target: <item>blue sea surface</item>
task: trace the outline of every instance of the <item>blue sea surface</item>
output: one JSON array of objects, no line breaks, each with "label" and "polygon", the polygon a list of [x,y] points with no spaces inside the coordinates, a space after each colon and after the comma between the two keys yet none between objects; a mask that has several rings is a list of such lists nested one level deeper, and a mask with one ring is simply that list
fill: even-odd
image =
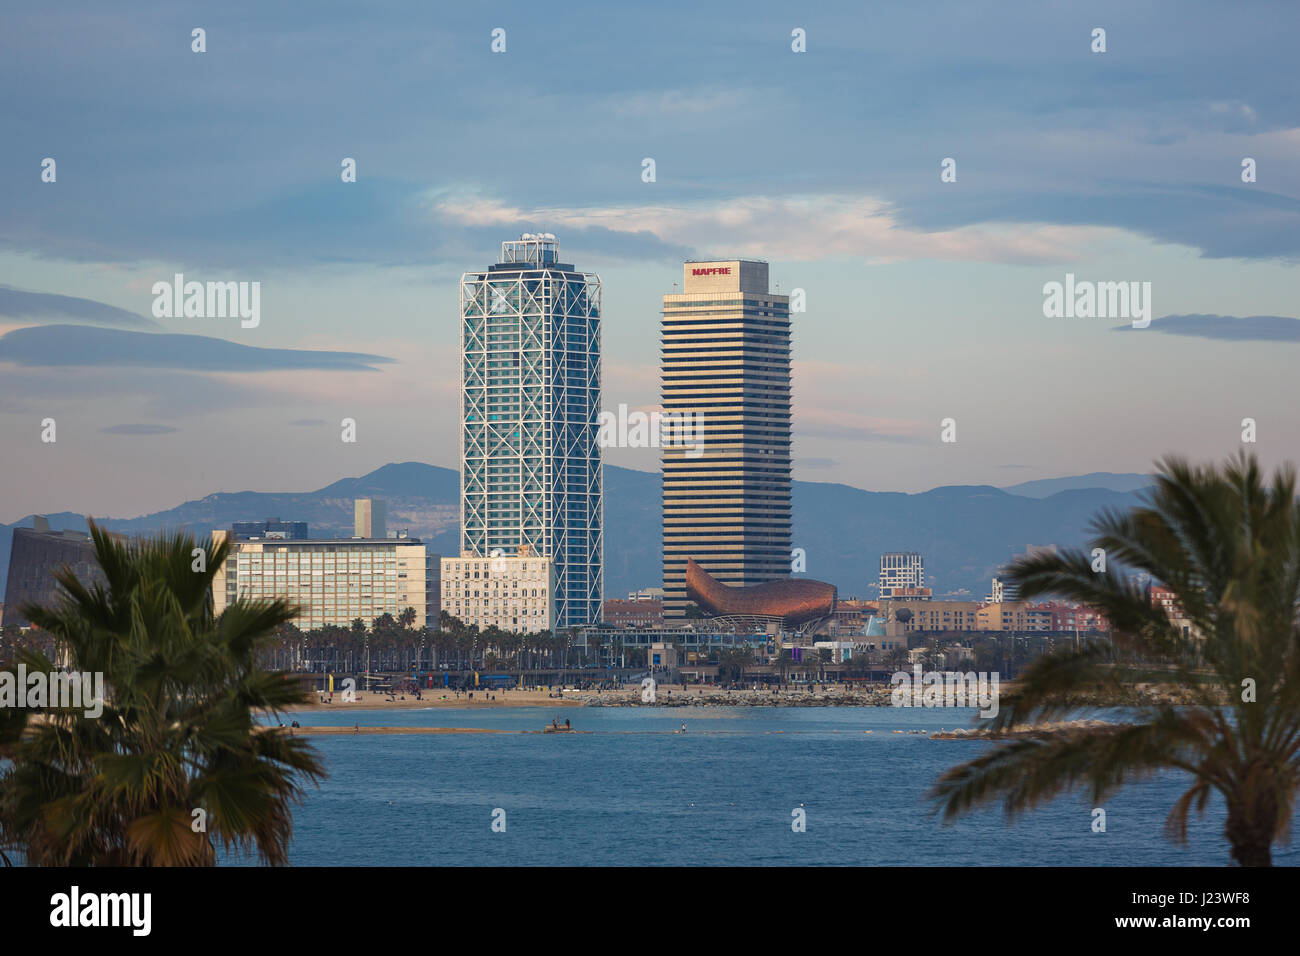
[{"label": "blue sea surface", "polygon": [[[924,794],[942,772],[993,745],[988,742],[937,740],[910,731],[973,726],[971,709],[731,707],[643,707],[559,709],[583,734],[544,735],[537,732],[556,715],[544,708],[310,712],[295,715],[305,725],[479,727],[515,732],[498,734],[314,736],[330,776],[296,808],[291,862],[296,865],[1017,865],[1024,866],[1229,865],[1221,799],[1190,822],[1188,846],[1172,844],[1162,831],[1166,814],[1189,780],[1174,772],[1129,786],[1104,804],[1106,832],[1093,832],[1093,807],[1082,794],[1068,795],[1009,823],[998,807],[977,812],[949,826],[935,818]],[[1275,865],[1297,865],[1296,848],[1275,847]],[[806,832],[792,831],[795,809],[806,812]],[[505,810],[505,833],[492,830],[495,809]]]}]

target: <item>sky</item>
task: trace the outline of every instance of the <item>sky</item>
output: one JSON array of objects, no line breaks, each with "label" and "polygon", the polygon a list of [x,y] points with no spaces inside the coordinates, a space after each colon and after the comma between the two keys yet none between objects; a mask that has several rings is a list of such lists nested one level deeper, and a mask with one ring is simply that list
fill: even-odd
[{"label": "sky", "polygon": [[[807,311],[793,315],[794,477],[884,491],[1016,482],[1098,471],[1143,472],[1166,453],[1207,461],[1250,449],[1270,466],[1297,458],[1300,291],[1300,13],[1294,3],[842,3],[276,4],[225,3],[9,5],[0,18],[0,449],[0,521],[55,510],[128,517],[220,491],[305,491],[400,460],[458,467],[458,278],[497,260],[501,242],[535,230],[557,234],[562,259],[603,279],[604,407],[650,409],[658,402],[659,311],[686,258],[761,256],[782,292],[804,289]],[[260,282],[260,318],[155,316],[153,286],[179,272],[189,281]],[[1046,317],[1044,284],[1077,281],[1150,283],[1151,325],[1136,329],[1128,317]],[[655,449],[609,449],[606,463],[656,471]],[[341,441],[341,419],[356,420],[356,442]],[[1242,444],[1244,418],[1255,420],[1255,443]],[[343,182],[343,160],[356,160],[356,182]]]}]

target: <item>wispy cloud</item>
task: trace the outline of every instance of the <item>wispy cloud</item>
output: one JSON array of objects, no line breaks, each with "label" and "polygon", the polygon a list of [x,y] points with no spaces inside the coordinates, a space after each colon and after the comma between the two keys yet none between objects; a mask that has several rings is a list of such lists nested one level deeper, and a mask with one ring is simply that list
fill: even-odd
[{"label": "wispy cloud", "polygon": [[163,333],[144,333],[69,325],[51,325],[12,330],[0,338],[0,360],[24,366],[94,366],[163,368],[196,371],[265,371],[295,369],[330,369],[342,371],[374,371],[374,366],[394,361],[382,356],[351,352],[258,348],[206,336]]},{"label": "wispy cloud", "polygon": [[28,291],[0,283],[0,318],[8,318],[32,322],[70,322],[100,324],[133,328],[158,328],[158,324],[151,319],[99,301],[71,296]]},{"label": "wispy cloud", "polygon": [[1115,331],[1147,331],[1219,341],[1247,341],[1300,342],[1300,319],[1291,317],[1261,315],[1241,317],[1209,314],[1167,315],[1154,320],[1146,329],[1136,330],[1130,325],[1116,327]]},{"label": "wispy cloud", "polygon": [[1094,226],[1020,225],[982,225],[930,231],[904,226],[890,203],[867,195],[750,196],[700,203],[573,207],[522,207],[476,193],[432,196],[432,210],[440,220],[470,227],[517,228],[520,223],[539,223],[569,233],[596,230],[629,236],[648,235],[673,248],[684,247],[711,254],[722,248],[782,260],[811,261],[834,257],[849,257],[878,262],[919,259],[983,262],[1053,263],[1082,257],[1088,249],[1120,234],[1120,230]]}]

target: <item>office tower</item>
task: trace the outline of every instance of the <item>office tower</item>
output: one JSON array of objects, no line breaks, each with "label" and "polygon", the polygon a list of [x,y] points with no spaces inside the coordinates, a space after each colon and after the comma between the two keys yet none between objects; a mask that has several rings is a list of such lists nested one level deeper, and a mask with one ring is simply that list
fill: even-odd
[{"label": "office tower", "polygon": [[[409,607],[415,611],[414,628],[436,623],[439,598],[437,582],[437,555],[432,556],[418,538],[231,540],[227,559],[214,575],[212,590],[215,613],[219,614],[238,597],[258,599],[280,598],[301,609],[293,624],[305,631],[332,625],[347,628],[358,617],[368,625],[385,612],[397,619]],[[230,537],[226,530],[213,531],[214,543]]]},{"label": "office tower", "polygon": [[685,262],[682,291],[663,296],[662,347],[662,403],[665,416],[691,416],[698,448],[665,442],[663,452],[663,557],[666,617],[680,617],[686,608],[686,561],[692,558],[717,581],[732,587],[745,587],[788,576],[791,568],[791,456],[790,329],[788,297],[768,291],[768,263],[745,260]]},{"label": "office tower", "polygon": [[370,499],[356,499],[354,503],[354,536],[359,538],[376,539],[386,538],[386,502],[382,500]]},{"label": "office tower", "polygon": [[915,552],[891,552],[882,554],[880,558],[879,585],[879,597],[883,599],[907,594],[924,586],[923,556]]},{"label": "office tower", "polygon": [[500,261],[484,271],[465,273],[461,279],[462,359],[462,558],[490,558],[494,552],[516,557],[521,547],[554,562],[553,621],[557,629],[599,621],[603,594],[603,503],[601,454],[597,439],[601,392],[600,335],[600,279],[559,261],[558,242],[552,234],[524,234],[519,240],[502,242]]}]

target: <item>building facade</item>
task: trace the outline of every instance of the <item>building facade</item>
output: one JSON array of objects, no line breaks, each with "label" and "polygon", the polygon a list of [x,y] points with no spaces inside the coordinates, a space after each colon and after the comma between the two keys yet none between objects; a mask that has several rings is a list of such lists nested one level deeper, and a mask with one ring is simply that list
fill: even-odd
[{"label": "building facade", "polygon": [[[56,573],[66,565],[82,585],[90,587],[104,580],[95,557],[93,541],[87,533],[68,530],[51,530],[47,518],[36,515],[33,528],[14,528],[6,584],[4,617],[0,622],[6,626],[28,627],[30,623],[21,610],[28,602],[50,608],[58,604],[63,590],[55,579]],[[121,535],[112,536],[125,540]]]},{"label": "building facade", "polygon": [[508,631],[531,633],[553,630],[556,624],[556,606],[554,598],[557,579],[556,564],[554,558],[537,556],[524,546],[509,557],[499,553],[484,558],[463,555],[458,558],[443,558],[441,562],[441,609],[466,624],[484,629],[494,627]]},{"label": "building facade", "polygon": [[663,603],[661,599],[635,600],[607,599],[604,603],[602,622],[614,627],[631,628],[662,628],[664,620]]},{"label": "building facade", "polygon": [[684,264],[682,291],[663,296],[662,343],[662,404],[664,414],[694,421],[695,447],[663,443],[663,562],[666,618],[682,618],[687,607],[686,564],[690,558],[728,587],[748,587],[788,576],[791,566],[791,414],[789,297],[770,292],[767,262],[737,260],[691,261]]},{"label": "building facade", "polygon": [[599,621],[603,596],[603,481],[598,429],[601,392],[600,331],[601,285],[599,277],[559,261],[558,241],[551,234],[525,234],[517,241],[502,242],[501,260],[484,271],[463,274],[460,289],[462,391],[462,559],[483,561],[493,554],[516,555],[522,546],[554,562],[555,584],[550,591],[555,627],[570,627]]},{"label": "building facade", "polygon": [[[293,623],[303,631],[330,625],[349,627],[358,617],[368,625],[386,612],[397,619],[407,607],[415,610],[414,628],[437,622],[437,568],[430,569],[430,563],[437,560],[417,538],[353,539],[307,539],[233,540],[226,560],[214,576],[212,587],[215,612],[219,614],[238,597],[253,599],[280,598],[303,609]],[[214,543],[229,538],[227,530],[213,531]]]},{"label": "building facade", "polygon": [[881,555],[878,584],[880,598],[885,599],[903,595],[902,589],[912,588],[917,589],[924,587],[924,568],[922,554],[915,552],[889,552]]},{"label": "building facade", "polygon": [[233,537],[237,540],[246,540],[254,538],[277,539],[309,539],[308,523],[298,521],[283,521],[277,517],[259,521],[234,522],[231,527]]}]

